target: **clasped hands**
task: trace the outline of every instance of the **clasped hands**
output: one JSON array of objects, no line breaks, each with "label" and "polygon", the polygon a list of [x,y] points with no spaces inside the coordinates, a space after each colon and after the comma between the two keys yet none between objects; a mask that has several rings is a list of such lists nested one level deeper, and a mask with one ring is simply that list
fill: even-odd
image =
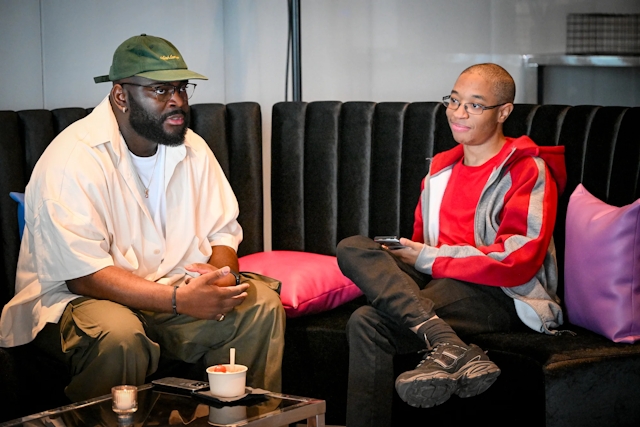
[{"label": "clasped hands", "polygon": [[230,273],[230,268],[226,266],[219,269],[209,264],[201,263],[194,263],[184,268],[189,271],[199,273],[199,277],[187,278],[184,284],[177,289],[176,298],[176,306],[179,313],[202,319],[223,320],[224,316],[245,300],[249,284],[245,283],[235,286],[235,276]]}]

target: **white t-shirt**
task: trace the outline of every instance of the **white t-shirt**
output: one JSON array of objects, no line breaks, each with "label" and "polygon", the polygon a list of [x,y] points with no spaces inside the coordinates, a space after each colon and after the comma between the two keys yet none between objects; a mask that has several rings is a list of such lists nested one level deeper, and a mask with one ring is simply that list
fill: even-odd
[{"label": "white t-shirt", "polygon": [[166,201],[164,187],[165,146],[158,144],[158,148],[154,156],[144,157],[139,157],[129,151],[138,178],[144,189],[143,193],[145,196],[143,200],[148,208],[156,226],[160,233],[164,236],[166,223]]},{"label": "white t-shirt", "polygon": [[67,127],[47,148],[36,164],[25,194],[25,230],[21,246],[16,277],[16,295],[4,307],[0,321],[0,346],[8,347],[21,345],[31,341],[47,322],[57,323],[68,302],[78,297],[68,290],[65,280],[86,276],[109,266],[116,266],[148,280],[170,285],[185,280],[185,264],[208,262],[214,245],[226,245],[236,250],[242,239],[242,230],[237,221],[238,205],[234,194],[220,166],[205,141],[189,129],[182,146],[166,147],[164,167],[166,208],[166,237],[159,231],[144,200],[144,190],[137,177],[127,146],[123,142],[107,96],[91,114]]}]

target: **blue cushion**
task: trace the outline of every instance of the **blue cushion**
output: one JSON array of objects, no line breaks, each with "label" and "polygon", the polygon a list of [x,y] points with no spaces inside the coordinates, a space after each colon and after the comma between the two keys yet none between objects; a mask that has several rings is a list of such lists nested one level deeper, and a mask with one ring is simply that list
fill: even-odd
[{"label": "blue cushion", "polygon": [[24,193],[10,192],[10,197],[18,203],[18,210],[17,208],[18,220],[20,238],[22,239],[23,231],[25,223],[24,220]]}]

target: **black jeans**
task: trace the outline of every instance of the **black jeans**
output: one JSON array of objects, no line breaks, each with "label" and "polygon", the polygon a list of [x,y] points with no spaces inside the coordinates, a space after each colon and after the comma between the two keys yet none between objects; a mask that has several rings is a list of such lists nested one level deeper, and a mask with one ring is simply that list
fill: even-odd
[{"label": "black jeans", "polygon": [[391,425],[391,411],[394,388],[393,355],[412,353],[424,349],[427,344],[409,329],[420,324],[436,314],[450,325],[457,333],[465,335],[485,332],[506,331],[521,327],[513,302],[499,287],[485,286],[449,279],[434,279],[397,259],[390,251],[382,249],[380,245],[363,236],[353,236],[340,242],[337,249],[338,263],[343,273],[348,277],[363,291],[371,305],[361,307],[352,314],[347,326],[347,336],[349,344],[349,373],[347,407],[347,427],[368,426],[382,426],[387,427]]}]

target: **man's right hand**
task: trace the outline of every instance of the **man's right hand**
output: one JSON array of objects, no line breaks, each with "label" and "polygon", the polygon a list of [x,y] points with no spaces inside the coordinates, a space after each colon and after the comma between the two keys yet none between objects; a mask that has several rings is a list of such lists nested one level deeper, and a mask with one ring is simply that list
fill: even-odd
[{"label": "man's right hand", "polygon": [[221,315],[225,315],[231,311],[245,300],[249,284],[246,283],[235,286],[220,287],[214,283],[220,279],[230,274],[229,266],[223,268],[211,271],[189,280],[188,283],[181,286],[177,289],[176,298],[176,309],[178,313],[183,314],[202,319],[219,319]]}]

